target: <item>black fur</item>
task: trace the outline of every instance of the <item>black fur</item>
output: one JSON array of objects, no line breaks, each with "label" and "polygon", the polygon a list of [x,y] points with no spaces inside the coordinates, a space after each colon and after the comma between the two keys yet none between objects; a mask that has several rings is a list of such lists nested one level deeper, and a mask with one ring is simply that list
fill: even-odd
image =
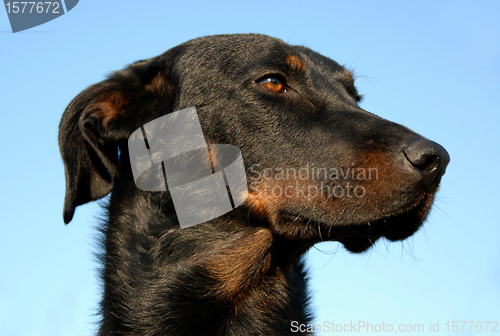
[{"label": "black fur", "polygon": [[[102,320],[99,335],[292,335],[291,321],[310,322],[305,270],[300,257],[315,243],[326,240],[340,241],[351,252],[363,252],[381,237],[397,240],[406,238],[417,230],[427,215],[435,192],[449,159],[445,149],[403,127],[371,114],[358,106],[359,97],[350,73],[337,63],[304,47],[289,45],[279,40],[261,34],[210,36],[189,41],[157,57],[135,63],[83,91],[68,105],[60,125],[59,143],[65,166],[67,188],[64,209],[64,222],[71,222],[76,206],[111,195],[103,228],[103,279]],[[243,205],[218,219],[180,230],[169,192],[143,192],[133,184],[126,139],[136,129],[159,116],[191,106],[196,106],[207,142],[232,144],[240,147],[248,173],[250,195]],[[364,179],[319,177],[299,181],[300,187],[349,188],[348,182],[356,182],[366,193],[361,197],[321,197],[310,200],[311,193],[297,193],[292,197],[275,197],[262,192],[276,186],[285,187],[295,181],[263,178],[259,173],[265,169],[284,168],[299,169],[304,167],[377,168],[377,178]],[[284,86],[276,92],[261,81],[270,76]]]}]

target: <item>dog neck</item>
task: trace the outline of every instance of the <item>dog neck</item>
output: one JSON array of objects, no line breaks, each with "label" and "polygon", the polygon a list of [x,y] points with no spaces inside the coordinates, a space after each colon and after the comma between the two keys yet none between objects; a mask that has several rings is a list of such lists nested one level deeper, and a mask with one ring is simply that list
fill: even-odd
[{"label": "dog neck", "polygon": [[[103,261],[104,297],[102,303],[103,326],[124,332],[131,331],[140,334],[141,330],[159,330],[178,335],[242,335],[249,326],[273,335],[281,335],[284,330],[290,330],[290,321],[308,322],[310,317],[303,307],[307,307],[305,272],[300,256],[303,252],[297,244],[274,236],[269,228],[258,223],[249,226],[248,211],[243,207],[228,214],[229,218],[222,218],[206,223],[183,229],[178,226],[172,202],[167,198],[166,193],[148,193],[132,188],[122,181],[112,193],[107,207],[109,219],[103,233]],[[101,335],[107,335],[112,330],[101,330]],[[130,190],[135,190],[135,194],[130,196]]]}]

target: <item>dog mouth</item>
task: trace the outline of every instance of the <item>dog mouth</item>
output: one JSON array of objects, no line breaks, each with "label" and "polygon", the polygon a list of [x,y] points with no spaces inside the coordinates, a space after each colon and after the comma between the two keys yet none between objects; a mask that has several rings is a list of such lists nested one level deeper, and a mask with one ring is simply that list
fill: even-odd
[{"label": "dog mouth", "polygon": [[309,219],[305,216],[293,214],[285,211],[282,212],[283,220],[294,225],[305,225],[309,228],[313,228],[316,233],[317,242],[326,241],[339,241],[349,251],[353,253],[359,253],[364,252],[374,245],[377,240],[381,238],[385,238],[391,241],[398,241],[406,239],[415,233],[422,225],[426,218],[432,204],[434,196],[434,193],[424,193],[416,202],[409,206],[389,214],[382,215],[374,220],[363,222],[333,225]]}]

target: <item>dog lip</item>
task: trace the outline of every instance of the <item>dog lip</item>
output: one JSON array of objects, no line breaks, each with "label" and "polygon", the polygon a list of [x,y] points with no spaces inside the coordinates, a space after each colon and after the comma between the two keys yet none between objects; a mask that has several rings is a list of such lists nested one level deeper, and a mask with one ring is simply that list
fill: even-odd
[{"label": "dog lip", "polygon": [[320,234],[318,234],[320,241],[337,241],[342,243],[349,251],[357,253],[365,251],[369,248],[380,238],[384,237],[392,241],[402,240],[407,238],[417,231],[424,221],[426,216],[425,210],[432,200],[433,193],[425,193],[409,206],[404,208],[382,216],[376,219],[360,223],[353,223],[342,225],[332,225],[324,222],[320,222],[304,216],[291,213],[284,211],[281,213],[284,218],[314,226],[318,225]]},{"label": "dog lip", "polygon": [[424,221],[427,214],[426,210],[432,201],[433,195],[434,194],[424,193],[414,202],[410,205],[404,208],[382,216],[380,218],[363,223],[353,224],[358,230],[363,228],[367,232],[363,235],[351,235],[348,233],[345,237],[377,238],[384,237],[392,241],[403,240],[414,234]]},{"label": "dog lip", "polygon": [[364,252],[374,245],[376,241],[381,237],[379,236],[375,236],[373,237],[359,237],[353,238],[349,237],[343,238],[339,240],[338,241],[343,244],[345,248],[349,251],[353,253],[359,253]]}]

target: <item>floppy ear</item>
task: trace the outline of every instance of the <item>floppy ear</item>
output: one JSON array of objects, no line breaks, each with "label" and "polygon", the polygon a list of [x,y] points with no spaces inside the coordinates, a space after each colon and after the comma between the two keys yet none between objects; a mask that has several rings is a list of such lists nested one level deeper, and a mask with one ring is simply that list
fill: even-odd
[{"label": "floppy ear", "polygon": [[112,74],[107,80],[89,87],[72,100],[64,112],[59,128],[59,145],[65,168],[66,190],[63,215],[65,223],[70,223],[77,206],[102,198],[112,190],[118,171],[118,146],[126,140],[134,130],[153,119],[171,111],[174,97],[174,86],[169,78],[170,66],[167,61],[172,59],[168,53],[145,61],[136,62],[125,69]]}]

